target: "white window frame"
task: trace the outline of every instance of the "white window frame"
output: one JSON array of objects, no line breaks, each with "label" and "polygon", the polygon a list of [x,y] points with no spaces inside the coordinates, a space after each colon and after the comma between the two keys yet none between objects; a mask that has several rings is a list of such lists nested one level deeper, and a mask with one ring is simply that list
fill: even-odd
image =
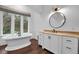
[{"label": "white window frame", "polygon": [[[20,16],[20,33],[21,31],[21,22],[22,18],[21,20],[21,15],[15,14],[14,15],[14,19],[15,17],[15,15],[18,16]],[[15,32],[15,20],[14,21],[14,34]]]},{"label": "white window frame", "polygon": [[0,36],[3,36],[3,11],[0,11]]},{"label": "white window frame", "polygon": [[[29,25],[30,19],[30,18],[26,16],[28,20],[28,32],[24,32],[24,27],[22,27],[23,29],[22,28],[23,32],[24,33],[29,33],[30,32],[29,29],[30,23]],[[24,23],[24,20],[22,20],[22,24],[23,24],[22,26],[24,26],[24,25],[23,21]],[[23,16],[22,15],[22,17],[23,17]]]},{"label": "white window frame", "polygon": [[23,16],[21,14],[21,19],[20,24],[21,36],[23,33]]},{"label": "white window frame", "polygon": [[15,16],[13,15],[16,15],[11,13],[11,34],[14,34],[15,32]]},{"label": "white window frame", "polygon": [[[10,34],[6,34],[7,35],[16,34],[15,31],[15,15],[18,15],[18,14],[9,13],[11,16],[11,33]],[[3,34],[3,15],[4,11],[0,11],[0,36],[4,36],[5,34]],[[28,33],[29,31],[29,19],[28,22],[28,32],[24,32],[23,29],[24,29],[23,26],[24,22],[23,24],[23,15],[19,15],[20,16],[20,29],[21,35],[25,33]],[[27,16],[26,15],[26,17],[27,17]]]}]

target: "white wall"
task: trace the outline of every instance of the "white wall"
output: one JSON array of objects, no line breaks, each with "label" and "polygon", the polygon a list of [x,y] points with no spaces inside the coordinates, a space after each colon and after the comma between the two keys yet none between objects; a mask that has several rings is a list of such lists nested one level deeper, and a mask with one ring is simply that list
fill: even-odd
[{"label": "white wall", "polygon": [[[25,9],[26,9],[30,10],[28,11],[31,12],[31,18],[28,20],[30,21],[29,26],[30,24],[29,29],[30,31],[33,35],[33,37],[37,37],[40,31],[41,30],[45,28],[51,28],[48,21],[48,16],[52,10],[53,6],[51,5],[47,6],[46,4],[46,6],[42,6],[41,8],[41,6],[39,7],[40,6],[36,6],[38,7],[40,8],[36,10],[40,10],[38,11],[37,11],[33,9],[32,9],[28,6],[27,5]],[[62,7],[60,11],[61,12],[66,16],[66,23],[64,24],[65,25],[60,28],[58,28],[62,30],[75,31],[79,31],[79,6],[75,5],[76,6],[72,5],[73,6],[65,5],[67,6],[64,5],[63,7],[61,6]],[[36,7],[35,6],[35,8],[36,8]]]},{"label": "white wall", "polygon": [[[79,6],[75,5],[74,7],[74,5],[70,6],[66,6],[68,5],[64,6],[63,7],[60,11],[61,12],[65,15],[66,19],[66,23],[63,25],[65,26],[63,26],[60,28],[58,28],[62,30],[73,31],[79,31]],[[39,31],[45,28],[51,28],[48,22],[48,15],[49,15],[51,11],[50,12],[50,7],[45,7],[45,10],[43,7],[42,13],[40,13],[34,12],[32,16],[33,24],[34,35],[37,36],[39,33]],[[51,7],[52,7],[52,6],[51,5]],[[47,9],[46,10],[46,8],[47,8]]]},{"label": "white wall", "polygon": [[79,31],[79,6],[67,6],[63,8],[59,11],[65,14],[66,18],[66,22],[62,28],[61,26],[61,29],[71,31]]},{"label": "white wall", "polygon": [[29,28],[30,26],[30,31],[33,35],[33,39],[34,38],[38,35],[39,29],[42,29],[40,28],[44,25],[42,25],[43,21],[42,23],[42,18],[40,14],[41,13],[36,12],[32,10],[31,11],[31,19],[30,24]]}]

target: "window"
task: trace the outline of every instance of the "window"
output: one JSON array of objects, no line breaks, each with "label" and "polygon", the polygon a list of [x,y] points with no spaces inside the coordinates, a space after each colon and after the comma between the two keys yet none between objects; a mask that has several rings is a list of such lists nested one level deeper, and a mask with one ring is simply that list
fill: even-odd
[{"label": "window", "polygon": [[1,12],[0,16],[1,14],[0,23],[1,21],[0,25],[1,23],[0,27],[1,25],[1,30],[0,31],[1,31],[0,35],[6,34],[10,34],[21,33],[19,34],[23,33],[27,33],[28,31],[28,16],[20,15],[10,13],[1,11]]},{"label": "window", "polygon": [[24,16],[23,19],[23,30],[24,32],[28,32],[28,20],[27,16]]},{"label": "window", "polygon": [[15,33],[20,32],[20,20],[21,22],[20,18],[22,18],[18,15],[15,15]]},{"label": "window", "polygon": [[11,15],[10,17],[9,13],[5,12],[3,14],[3,34],[7,34],[11,33]]}]

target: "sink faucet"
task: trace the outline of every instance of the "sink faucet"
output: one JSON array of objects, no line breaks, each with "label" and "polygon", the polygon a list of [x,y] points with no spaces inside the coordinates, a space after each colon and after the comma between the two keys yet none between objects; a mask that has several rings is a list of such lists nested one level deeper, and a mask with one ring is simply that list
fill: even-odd
[{"label": "sink faucet", "polygon": [[54,28],[52,31],[52,32],[56,33],[57,32]]}]

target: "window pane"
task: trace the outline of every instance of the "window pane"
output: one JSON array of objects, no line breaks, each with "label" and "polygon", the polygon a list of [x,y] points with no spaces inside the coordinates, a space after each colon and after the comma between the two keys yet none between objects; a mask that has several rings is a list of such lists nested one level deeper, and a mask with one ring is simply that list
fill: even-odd
[{"label": "window pane", "polygon": [[20,32],[20,16],[15,15],[15,32]]},{"label": "window pane", "polygon": [[11,31],[11,16],[6,12],[4,12],[3,15],[3,34],[9,34]]},{"label": "window pane", "polygon": [[24,20],[23,24],[24,22],[23,29],[24,27],[24,32],[28,32],[28,19],[25,15],[23,18],[24,19],[23,22]]}]

